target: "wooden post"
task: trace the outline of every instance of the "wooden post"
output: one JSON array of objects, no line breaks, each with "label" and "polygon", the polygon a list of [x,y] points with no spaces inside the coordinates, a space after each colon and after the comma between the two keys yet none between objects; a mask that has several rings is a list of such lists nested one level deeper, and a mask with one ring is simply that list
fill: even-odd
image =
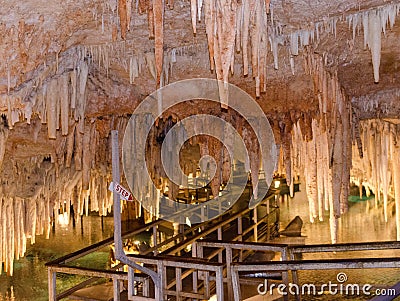
[{"label": "wooden post", "polygon": [[143,282],[143,296],[145,297],[149,297],[150,295],[150,284],[149,277],[148,279],[147,276]]},{"label": "wooden post", "polygon": [[232,248],[228,246],[226,248],[226,266],[227,282],[228,296],[228,300],[233,300],[233,290],[231,272],[231,266],[233,254],[232,253]]},{"label": "wooden post", "polygon": [[157,264],[157,273],[159,278],[158,285],[156,283],[155,294],[155,300],[158,301],[163,301],[164,299],[164,282],[165,280],[164,275],[165,277],[164,270],[164,265],[162,261],[158,259]]},{"label": "wooden post", "polygon": [[[198,291],[198,271],[196,270],[194,270],[192,276],[192,291],[195,293],[199,292]],[[196,258],[197,256],[198,249],[198,245],[195,241],[192,245],[192,258]],[[195,301],[198,299],[194,299]]]},{"label": "wooden post", "polygon": [[[283,296],[285,301],[290,299],[288,297],[288,291],[289,283],[288,272],[290,271],[285,271],[283,272],[282,273],[282,280],[285,285],[285,289],[283,290],[287,293]],[[286,247],[284,248],[283,249],[281,253],[282,259],[282,260],[287,261],[289,260],[288,255],[288,251]]]},{"label": "wooden post", "polygon": [[182,288],[182,272],[181,268],[176,268],[176,299],[177,301],[181,301],[182,300],[181,296]]},{"label": "wooden post", "polygon": [[[218,236],[218,240],[221,241],[222,239],[222,227],[220,226],[217,230]],[[221,264],[222,262],[222,250],[218,255],[218,260]]]},{"label": "wooden post", "polygon": [[56,272],[53,272],[53,270],[50,266],[50,268],[48,268],[48,285],[49,301],[55,301],[57,300],[56,297],[57,296],[56,291]]},{"label": "wooden post", "polygon": [[[296,285],[298,285],[298,279],[297,270],[293,270],[291,271],[292,277],[292,282]],[[293,250],[291,249],[289,249],[289,257],[291,261],[293,261],[295,260],[295,256]],[[300,301],[300,295],[297,295],[296,293],[296,300]]]},{"label": "wooden post", "polygon": [[209,271],[204,271],[204,277],[203,281],[204,285],[204,297],[207,299],[211,298],[210,297],[210,292],[209,275]]},{"label": "wooden post", "polygon": [[224,301],[224,297],[223,280],[223,267],[221,266],[217,268],[216,275],[216,289],[217,301]]},{"label": "wooden post", "polygon": [[241,301],[241,293],[239,279],[239,272],[236,270],[232,269],[231,274],[233,287],[234,301]]},{"label": "wooden post", "polygon": [[257,207],[256,206],[253,210],[253,215],[254,215],[253,219],[254,225],[254,241],[257,242],[258,240],[258,227],[257,223],[258,223],[257,211]]},{"label": "wooden post", "polygon": [[[114,226],[114,240],[115,252],[116,258],[124,254],[122,245],[121,230],[121,211],[120,198],[119,194],[113,191],[113,204]],[[111,132],[112,154],[112,175],[114,186],[116,183],[120,184],[119,152],[118,135],[118,131],[114,130]]]},{"label": "wooden post", "polygon": [[[134,269],[130,267],[128,267],[128,299],[129,299],[135,295],[136,293],[134,289]],[[144,287],[144,284],[143,285]]]},{"label": "wooden post", "polygon": [[238,219],[238,234],[239,236],[238,241],[242,241],[243,226],[242,225],[242,216],[239,216]]},{"label": "wooden post", "polygon": [[[243,239],[243,231],[242,216],[239,216],[238,219],[238,234],[239,236],[238,241],[242,241]],[[241,262],[243,258],[243,251],[244,250],[240,249],[239,254],[239,261]]]},{"label": "wooden post", "polygon": [[[154,225],[153,228],[153,246],[156,247],[157,247],[157,225]],[[158,249],[155,249],[154,254],[157,255],[158,253]]]},{"label": "wooden post", "polygon": [[120,301],[120,282],[118,278],[117,277],[113,277],[113,300],[116,301]]}]

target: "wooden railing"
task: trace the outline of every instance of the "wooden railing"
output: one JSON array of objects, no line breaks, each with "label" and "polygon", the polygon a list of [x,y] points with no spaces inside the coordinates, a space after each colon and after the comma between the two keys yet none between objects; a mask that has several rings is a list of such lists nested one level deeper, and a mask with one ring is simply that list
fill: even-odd
[{"label": "wooden railing", "polygon": [[[284,244],[254,243],[256,242],[232,242],[210,241],[199,241],[196,243],[197,249],[197,257],[204,258],[210,260],[218,256],[218,262],[225,264],[226,271],[224,281],[227,285],[228,296],[228,300],[233,300],[233,293],[235,288],[232,285],[231,265],[235,262],[243,262],[252,252],[275,252],[280,253],[280,260],[289,260],[288,250],[288,246]],[[285,271],[278,271],[284,283],[288,285],[288,273]],[[206,255],[205,249],[216,249],[212,252],[210,252]],[[268,276],[275,276],[277,273],[273,271]],[[240,252],[236,255],[234,253],[235,249]],[[223,261],[222,254],[226,254]],[[267,276],[264,272],[264,276]]]},{"label": "wooden railing", "polygon": [[[146,232],[152,232],[152,246],[140,256],[129,256],[129,260],[135,260],[142,264],[147,262],[150,268],[146,267],[141,273],[134,273],[138,266],[128,266],[128,273],[123,271],[122,264],[110,270],[98,269],[91,269],[79,266],[73,266],[74,261],[87,255],[106,247],[110,247],[114,241],[113,237],[57,259],[46,264],[48,270],[49,300],[59,300],[96,281],[100,278],[112,279],[114,287],[114,300],[118,301],[121,288],[121,282],[128,280],[128,293],[135,294],[133,287],[139,284],[144,288],[141,296],[135,295],[135,300],[152,300],[150,296],[149,287],[155,286],[155,292],[159,292],[158,301],[164,294],[173,295],[170,288],[175,287],[176,294],[182,296],[189,296],[182,292],[179,283],[174,279],[158,287],[153,278],[143,271],[155,271],[151,274],[156,278],[157,271],[155,261],[159,260],[165,268],[175,269],[178,274],[179,281],[183,281],[190,276],[194,279],[193,284],[201,280],[198,285],[202,286],[204,291],[202,294],[206,296],[210,294],[212,289],[218,289],[219,266],[226,267],[221,263],[205,262],[200,259],[197,268],[188,269],[182,272],[183,264],[187,258],[178,257],[172,261],[171,256],[165,265],[165,259],[158,256],[171,255],[180,255],[190,246],[192,250],[192,257],[197,257],[195,243],[214,233],[219,241],[224,239],[224,227],[231,226],[230,230],[235,228],[236,234],[229,239],[236,241],[241,241],[245,239],[258,240],[263,233],[268,238],[273,233],[277,234],[278,230],[279,210],[276,205],[276,200],[279,195],[279,190],[271,190],[270,194],[254,208],[247,208],[240,212],[235,213],[231,210],[212,220],[194,226],[186,230],[181,227],[181,232],[163,240],[159,240],[160,226],[167,222],[163,220],[154,221],[136,230],[124,233],[121,237],[125,239]],[[58,273],[89,276],[91,278],[63,292],[57,293],[56,277]],[[252,219],[252,223],[244,230],[242,220],[245,216]],[[204,283],[211,279],[215,282],[215,288]],[[175,244],[169,248],[169,244]],[[210,272],[215,274],[208,276]],[[223,281],[223,275],[220,280]]]},{"label": "wooden railing", "polygon": [[[253,273],[261,273],[266,274],[269,272],[291,273],[292,279],[292,284],[298,285],[297,271],[302,270],[331,270],[335,269],[343,271],[345,269],[362,269],[385,268],[400,268],[400,257],[362,258],[353,258],[303,260],[295,260],[295,254],[313,253],[318,258],[318,253],[331,252],[347,252],[371,250],[389,250],[400,249],[400,242],[396,241],[390,241],[388,242],[353,243],[337,244],[333,245],[329,244],[294,246],[287,246],[287,253],[289,260],[286,256],[283,261],[243,262],[231,262],[231,279],[233,287],[235,287],[234,294],[234,300],[238,301],[242,300],[240,286],[240,272]],[[400,291],[391,299],[387,297],[383,300],[391,300],[400,295]],[[301,299],[299,295],[295,295],[297,300]]]},{"label": "wooden railing", "polygon": [[[220,301],[224,300],[223,279],[223,272],[224,264],[212,262],[206,260],[194,258],[185,258],[173,256],[168,256],[162,255],[154,257],[135,255],[129,255],[130,259],[134,261],[145,265],[156,271],[159,278],[160,285],[155,285],[155,298],[144,298],[133,293],[132,289],[133,285],[128,285],[128,300],[152,300],[156,301],[163,300],[168,300],[168,296],[174,296],[177,301],[183,300],[183,298],[189,298],[192,300],[208,300],[212,293],[211,285],[214,281],[215,293]],[[136,280],[134,276],[135,269],[129,266],[128,275],[129,283],[133,284]],[[183,277],[184,274],[192,275],[192,285],[183,285],[183,280],[187,277]],[[167,273],[171,267],[174,281],[169,281]],[[200,284],[203,288],[201,292],[198,290]]]}]

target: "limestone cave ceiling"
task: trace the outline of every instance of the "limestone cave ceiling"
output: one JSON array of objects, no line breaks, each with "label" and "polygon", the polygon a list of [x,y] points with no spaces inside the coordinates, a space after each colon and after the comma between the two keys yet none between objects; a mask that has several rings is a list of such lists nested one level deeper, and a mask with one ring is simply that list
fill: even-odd
[{"label": "limestone cave ceiling", "polygon": [[[8,1],[2,0],[0,4],[0,111],[2,115],[0,137],[1,192],[0,205],[0,229],[13,228],[13,233],[0,232],[0,263],[4,261],[7,272],[12,273],[12,259],[24,254],[26,238],[48,231],[53,211],[72,203],[78,215],[97,210],[102,216],[111,210],[112,201],[107,188],[111,179],[109,137],[111,128],[123,133],[130,115],[138,104],[159,86],[189,78],[215,78],[235,84],[253,96],[269,118],[282,154],[279,169],[288,176],[305,172],[311,219],[323,217],[320,208],[330,209],[332,241],[336,241],[337,218],[346,210],[352,156],[362,150],[367,137],[362,135],[388,126],[385,136],[391,135],[392,150],[397,149],[400,129],[394,120],[400,117],[400,19],[400,1],[370,0],[313,1],[309,0],[158,0]],[[362,180],[363,174],[357,169],[357,179],[362,182],[369,180],[373,192],[383,187],[378,185],[377,164],[368,171],[368,180]],[[369,124],[360,126],[358,121],[370,118],[387,118],[391,125]],[[249,169],[256,170],[260,164],[257,153],[253,153]],[[385,179],[386,191],[394,191],[395,179]],[[187,108],[173,112],[173,120],[179,119],[187,113]],[[195,113],[205,109],[193,101],[187,104]],[[396,171],[395,164],[385,162],[387,167]],[[316,164],[318,156],[319,169],[306,169]],[[16,223],[22,215],[24,223]],[[321,205],[322,195],[327,203]],[[375,140],[367,145],[378,145]],[[209,142],[198,140],[199,145]],[[213,187],[219,188],[219,181]]]}]

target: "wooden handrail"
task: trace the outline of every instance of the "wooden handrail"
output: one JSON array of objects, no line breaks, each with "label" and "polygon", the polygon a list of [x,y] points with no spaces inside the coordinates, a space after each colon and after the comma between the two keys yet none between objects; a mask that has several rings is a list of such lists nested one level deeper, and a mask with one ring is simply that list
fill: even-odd
[{"label": "wooden handrail", "polygon": [[[45,266],[53,266],[59,264],[66,263],[82,257],[103,248],[113,243],[115,238],[112,236],[111,237],[76,251],[53,260],[46,263]],[[128,231],[122,234],[122,238],[124,239],[131,236],[141,233],[148,230],[153,227],[166,221],[161,220],[157,220],[149,223],[140,228],[130,231]]]},{"label": "wooden handrail", "polygon": [[357,251],[372,250],[395,249],[400,249],[400,241],[383,241],[381,242],[370,242],[350,243],[328,244],[303,245],[301,246],[289,246],[289,250],[295,253],[311,253],[330,252]]},{"label": "wooden handrail", "polygon": [[198,245],[207,246],[214,246],[212,245],[218,246],[216,245],[223,247],[228,245],[232,248],[249,248],[256,247],[254,248],[265,247],[270,247],[285,248],[290,247],[286,244],[273,243],[253,242],[239,242],[211,240],[205,240],[207,239],[196,242]]},{"label": "wooden handrail", "polygon": [[384,258],[360,258],[338,259],[328,259],[306,260],[273,261],[251,262],[232,263],[232,268],[237,271],[259,271],[272,270],[276,271],[299,270],[317,270],[322,268],[325,269],[344,269],[381,268],[400,268],[400,257],[386,257]]}]

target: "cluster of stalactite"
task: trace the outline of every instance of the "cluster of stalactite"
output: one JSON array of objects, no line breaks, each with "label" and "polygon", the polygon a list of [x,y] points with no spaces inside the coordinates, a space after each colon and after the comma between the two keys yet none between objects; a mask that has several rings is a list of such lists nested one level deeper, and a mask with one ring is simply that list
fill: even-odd
[{"label": "cluster of stalactite", "polygon": [[[206,0],[202,1],[190,0],[193,33],[196,34],[198,22],[204,18],[206,28],[211,70],[215,70],[217,79],[221,81],[219,89],[222,106],[226,108],[228,99],[227,92],[227,85],[229,73],[233,71],[235,52],[242,52],[243,75],[251,74],[255,81],[257,98],[261,92],[266,92],[267,64],[268,51],[272,52],[274,69],[278,69],[279,63],[279,45],[284,46],[289,56],[292,73],[295,73],[294,59],[303,47],[319,41],[321,33],[329,33],[336,36],[337,23],[345,20],[343,15],[334,16],[321,21],[314,22],[312,26],[308,25],[300,29],[284,29],[278,20],[274,20],[273,8],[269,1],[257,0],[246,1]],[[400,11],[400,3],[391,3],[380,7],[346,15],[346,20],[353,33],[353,39],[362,27],[364,35],[364,44],[371,51],[375,82],[379,82],[379,71],[381,47],[381,34],[386,32],[387,26],[393,27],[396,17]],[[148,13],[149,36],[155,39],[155,79],[159,86],[163,67],[163,36],[164,2],[160,0],[152,1],[138,0],[136,7],[139,13]],[[124,40],[129,29],[132,12],[132,0],[118,0],[121,36]],[[168,2],[169,7],[174,6]]]},{"label": "cluster of stalactite", "polygon": [[379,82],[379,72],[381,57],[381,39],[382,33],[386,34],[386,29],[389,25],[391,29],[394,26],[395,20],[400,11],[400,3],[393,3],[387,6],[383,6],[373,10],[369,10],[350,15],[347,18],[349,25],[352,29],[353,33],[353,39],[355,38],[356,34],[360,27],[363,27],[364,44],[364,48],[368,47],[371,53],[375,84]]},{"label": "cluster of stalactite", "polygon": [[12,129],[17,122],[24,121],[30,124],[32,117],[37,115],[43,124],[47,125],[49,139],[55,139],[57,130],[61,129],[62,135],[67,135],[71,127],[69,115],[70,117],[71,113],[75,121],[79,122],[81,132],[83,127],[85,107],[86,103],[86,84],[88,75],[89,67],[84,54],[75,48],[65,53],[63,62],[56,61],[42,67],[35,78],[25,83],[21,88],[10,93],[0,94],[0,106],[7,109],[5,115],[9,128]]},{"label": "cluster of stalactite", "polygon": [[[155,58],[155,75],[157,86],[159,86],[161,81],[161,76],[163,68],[163,64],[164,56],[163,52],[164,42],[164,5],[173,6],[173,1],[153,0],[155,1],[140,0],[137,4],[137,9],[139,13],[147,13],[148,17],[149,35],[150,38],[154,38],[155,48],[154,52]],[[118,0],[118,12],[120,28],[121,38],[125,40],[127,31],[130,29],[130,21],[132,17],[132,0]]]},{"label": "cluster of stalactite", "polygon": [[[135,78],[139,77],[145,70],[155,79],[156,78],[155,57],[152,51],[144,53],[132,51],[132,43],[128,41],[121,41],[113,44],[85,46],[78,46],[70,49],[62,55],[59,59],[39,68],[35,77],[17,89],[7,93],[0,94],[0,106],[8,110],[2,114],[6,119],[10,130],[14,127],[15,123],[24,121],[30,124],[32,116],[39,116],[42,123],[47,125],[49,138],[54,139],[56,135],[56,131],[60,128],[63,135],[67,135],[71,128],[68,117],[70,113],[78,123],[81,131],[85,114],[87,91],[87,81],[89,73],[91,67],[104,69],[107,75],[112,63],[122,67],[129,75],[130,83],[134,83]],[[206,43],[169,49],[165,51],[163,69],[160,80],[163,85],[168,83],[173,75],[173,66],[180,57],[189,57],[191,53],[196,52],[205,53],[207,47]]]},{"label": "cluster of stalactite", "polygon": [[[202,11],[204,5],[204,16],[208,41],[211,69],[216,71],[217,79],[226,83],[228,81],[229,71],[233,73],[234,57],[234,51],[242,52],[243,66],[243,75],[249,75],[249,65],[251,65],[251,72],[256,84],[256,96],[260,96],[260,92],[266,92],[267,61],[268,49],[272,52],[274,69],[278,69],[279,63],[279,45],[289,45],[287,49],[293,75],[295,71],[294,57],[299,55],[299,49],[319,41],[321,33],[330,33],[336,35],[336,27],[338,22],[342,21],[343,16],[335,16],[319,22],[315,22],[313,26],[285,33],[279,21],[275,21],[273,15],[273,7],[270,7],[270,1],[254,0],[248,1],[203,0],[205,1],[191,1],[191,9],[193,29],[196,34],[196,21],[201,19]],[[364,43],[371,51],[375,82],[379,82],[379,71],[381,52],[381,32],[385,33],[388,25],[392,28],[396,17],[400,11],[400,3],[392,3],[381,7],[353,14],[349,14],[346,18],[353,31],[353,40],[358,29],[362,25],[364,36]],[[225,103],[227,99],[226,86],[220,88],[221,101]]]},{"label": "cluster of stalactite", "polygon": [[[1,95],[1,101],[7,104],[8,112],[3,115],[3,122],[0,134],[0,162],[2,162],[2,178],[3,184],[0,196],[0,220],[1,224],[0,247],[0,263],[4,263],[4,268],[7,273],[12,274],[13,259],[22,256],[26,249],[26,239],[30,236],[33,243],[35,234],[49,233],[50,223],[62,207],[67,220],[69,220],[69,209],[72,204],[76,216],[95,211],[104,216],[112,209],[112,197],[108,187],[111,181],[110,164],[111,160],[109,136],[111,129],[117,129],[122,133],[126,126],[128,117],[112,117],[104,119],[85,119],[86,93],[86,85],[89,67],[82,53],[76,51],[68,63],[60,62],[59,67],[55,64],[45,69],[41,77],[37,78],[20,91],[9,95]],[[11,154],[7,153],[6,144],[9,133],[16,124],[25,121],[31,125],[33,134],[32,141],[45,141],[51,150],[48,154],[15,162]],[[19,187],[32,189],[33,193],[24,193],[15,190]],[[136,214],[133,219],[139,214],[141,210],[135,210]]]},{"label": "cluster of stalactite", "polygon": [[[154,52],[150,50],[145,52],[135,50],[135,43],[131,40],[125,40],[123,41],[117,41],[113,43],[85,46],[78,46],[77,51],[81,52],[81,57],[86,56],[90,58],[90,62],[105,70],[105,72],[108,76],[111,65],[117,65],[122,67],[127,74],[129,74],[129,80],[132,85],[135,81],[135,78],[141,77],[146,69],[151,76],[155,81],[157,78],[157,72]],[[181,57],[189,57],[194,53],[204,54],[207,50],[207,44],[193,44],[191,45],[164,49],[162,69],[160,76],[160,85],[163,86],[170,82],[170,78],[173,76],[174,64],[178,62]]]},{"label": "cluster of stalactite", "polygon": [[325,210],[329,211],[331,232],[331,239],[334,244],[337,240],[337,234],[338,218],[347,211],[352,148],[352,141],[356,135],[357,123],[353,116],[350,102],[339,84],[336,72],[329,73],[325,67],[324,58],[310,52],[305,61],[306,70],[313,76],[315,94],[319,101],[319,109],[315,112],[306,112],[300,113],[292,112],[273,122],[274,132],[280,134],[280,163],[277,170],[285,175],[293,192],[292,180],[295,176],[304,175],[306,191],[309,203],[310,222],[314,222],[315,218],[323,219]]},{"label": "cluster of stalactite", "polygon": [[[400,125],[379,119],[372,119],[366,120],[360,122],[360,135],[362,143],[362,157],[357,156],[353,156],[353,164],[351,172],[351,181],[360,187],[360,192],[363,186],[368,197],[372,192],[375,197],[375,206],[378,207],[383,201],[384,217],[387,222],[391,215],[388,205],[389,203],[389,198],[395,198],[396,214],[397,240],[400,240]],[[352,147],[356,149],[356,144]]]},{"label": "cluster of stalactite", "polygon": [[[336,34],[337,23],[347,21],[355,39],[362,28],[364,39],[364,45],[370,49],[374,71],[374,81],[379,82],[379,72],[381,45],[381,36],[388,28],[393,26],[400,10],[400,3],[390,3],[376,8],[343,15],[332,16],[316,22],[294,28],[284,27],[274,16],[274,8],[270,1],[254,0],[244,2],[215,0],[195,1],[190,1],[193,30],[196,34],[196,23],[204,19],[206,29],[211,69],[215,70],[218,79],[227,83],[229,72],[233,72],[235,52],[242,52],[243,75],[251,74],[255,80],[257,97],[266,90],[267,66],[267,57],[271,52],[273,59],[273,65],[276,70],[279,65],[279,54],[288,56],[293,74],[295,70],[295,57],[301,53],[303,47],[318,42],[323,33]],[[98,48],[99,60],[105,60],[104,65],[109,66],[107,49],[120,42],[118,35],[124,40],[130,40],[129,34],[139,14],[147,14],[148,18],[149,37],[154,39],[154,50],[150,49],[145,59],[148,65],[152,64],[152,75],[158,84],[162,85],[168,82],[163,75],[168,65],[174,62],[173,52],[165,54],[164,35],[164,6],[174,7],[173,1],[120,0],[116,1],[102,1],[98,3],[91,3],[92,18],[102,33],[111,32],[111,40]],[[40,67],[41,57],[50,52],[57,61],[64,50],[61,43],[52,43],[51,36],[45,32],[45,16],[39,16],[37,20],[19,20],[18,24],[0,24],[0,35],[5,42],[0,48],[1,57],[5,58],[0,64],[0,74],[7,76],[7,93],[20,90],[19,84],[27,80],[26,75],[30,71]],[[128,53],[137,45],[131,45],[124,57],[125,68],[130,70],[131,81],[139,74],[141,63],[137,55]],[[221,100],[226,101],[225,85],[220,85]],[[68,23],[65,30],[73,31]],[[36,47],[39,40],[43,47]]]},{"label": "cluster of stalactite", "polygon": [[[83,132],[80,132],[79,122],[75,122],[67,135],[63,136],[60,130],[56,131],[56,140],[47,140],[52,146],[53,151],[47,155],[40,155],[26,159],[14,159],[9,155],[3,163],[1,176],[2,182],[0,193],[0,266],[4,263],[4,271],[12,275],[13,259],[25,255],[27,237],[34,243],[36,235],[45,233],[47,237],[52,223],[57,222],[57,216],[63,213],[65,222],[70,220],[70,208],[74,208],[74,216],[87,215],[92,211],[98,212],[99,216],[104,216],[111,212],[113,200],[109,186],[112,180],[111,169],[111,153],[110,132],[113,128],[123,134],[130,116],[122,116],[98,119],[84,122]],[[130,205],[134,207],[133,214],[130,218],[137,218],[143,213],[146,221],[152,219],[151,213],[141,212],[138,201]],[[129,205],[123,200],[122,211]],[[41,124],[36,118],[32,123]],[[2,151],[6,144],[1,143]],[[121,184],[126,185],[124,177]],[[72,113],[69,119],[74,120]]]},{"label": "cluster of stalactite", "polygon": [[[173,115],[155,120],[151,114],[132,115],[127,131],[131,133],[128,137],[132,143],[126,143],[131,148],[123,150],[128,154],[133,154],[124,158],[125,173],[132,174],[130,186],[133,190],[133,194],[138,197],[140,202],[144,204],[148,203],[155,204],[154,200],[160,197],[161,192],[172,200],[176,200],[180,185],[186,185],[181,176],[181,171],[187,175],[191,173],[194,177],[209,179],[212,197],[218,196],[221,187],[227,184],[231,174],[231,161],[229,150],[233,151],[233,136],[229,127],[206,123],[210,121],[205,118],[202,123],[199,116],[197,120],[195,132],[199,134],[188,140],[189,145],[199,145],[199,151],[198,158],[192,153],[181,166],[172,166],[167,170],[172,170],[172,174],[166,175],[164,167],[172,162],[171,155],[184,153],[180,149],[176,141],[186,141],[187,130],[181,122],[174,132],[174,139],[163,141],[168,132],[179,120],[178,116]],[[248,123],[234,115],[226,114],[224,118],[226,122],[232,125],[242,137],[248,152],[248,157],[243,163],[245,172],[250,172],[254,192],[256,196],[259,179],[259,172],[263,164],[269,164],[261,159],[269,160],[269,158],[261,158],[258,139]],[[216,174],[211,179],[208,174],[206,166],[200,167],[204,174],[197,174],[198,159],[208,155],[214,158],[216,165]],[[215,131],[224,133],[222,141],[207,135],[203,135],[205,129],[215,128],[215,126],[222,126]],[[169,151],[162,162],[161,156],[161,147],[165,147]],[[143,166],[137,158],[146,156],[147,166]],[[155,121],[156,126],[151,130],[148,136],[144,134]],[[139,146],[146,144],[146,154],[141,153]],[[149,179],[142,177],[145,168],[149,174]],[[158,216],[157,208],[153,208],[152,215]],[[262,128],[255,131],[262,132]],[[145,207],[151,209],[150,205]]]}]

